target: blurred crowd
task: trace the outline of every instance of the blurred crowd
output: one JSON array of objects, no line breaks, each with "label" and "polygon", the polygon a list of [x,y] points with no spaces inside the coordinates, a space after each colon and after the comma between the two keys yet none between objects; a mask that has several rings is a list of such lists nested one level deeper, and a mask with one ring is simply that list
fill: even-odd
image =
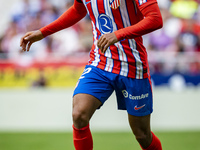
[{"label": "blurred crowd", "polygon": [[[10,22],[0,39],[0,60],[7,60],[7,59],[15,61],[24,65],[30,63],[34,60],[43,60],[51,58],[64,58],[73,55],[87,55],[91,48],[92,40],[91,24],[88,16],[75,25],[58,33],[54,34],[35,44],[33,44],[31,50],[28,54],[21,52],[19,45],[21,37],[28,31],[36,30],[48,24],[56,19],[74,3],[70,0],[59,0],[55,1],[45,0],[22,0],[13,6],[11,14]],[[151,71],[158,73],[167,73],[176,72],[198,74],[200,73],[200,8],[198,0],[158,0],[159,5],[163,18],[164,24],[163,28],[150,34],[144,36],[144,43],[148,51]]]},{"label": "blurred crowd", "polygon": [[164,24],[163,28],[152,33],[146,36],[145,37],[145,42],[147,49],[149,53],[149,57],[151,72],[162,73],[169,73],[175,72],[173,73],[194,74],[199,74],[200,72],[200,23],[200,0],[158,0],[163,19]]},{"label": "blurred crowd", "polygon": [[[42,27],[50,23],[56,19],[74,3],[70,0],[66,1],[60,0],[55,1],[43,0],[33,0],[35,1],[27,0],[22,0],[15,4],[11,10],[12,10],[10,14],[11,18],[6,30],[5,30],[3,35],[0,38],[0,59],[10,59],[19,63],[24,64],[28,64],[35,60],[43,60],[51,58],[49,57],[56,58],[60,58],[75,54],[80,55],[84,54],[84,53],[89,51],[92,43],[91,23],[88,17],[86,17],[78,23],[71,27],[46,38],[32,45],[31,49],[29,53],[25,53],[21,51],[19,44],[20,44],[20,39],[26,32],[40,29]],[[75,53],[78,51],[80,53]]]}]

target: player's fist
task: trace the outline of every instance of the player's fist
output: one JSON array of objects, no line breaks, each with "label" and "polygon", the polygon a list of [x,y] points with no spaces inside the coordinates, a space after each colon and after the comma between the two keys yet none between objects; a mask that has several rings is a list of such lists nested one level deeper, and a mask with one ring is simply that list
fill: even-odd
[{"label": "player's fist", "polygon": [[118,40],[114,32],[112,33],[105,34],[101,36],[97,43],[98,48],[100,49],[102,53],[106,53],[105,52],[109,46],[114,44],[114,43],[118,42]]},{"label": "player's fist", "polygon": [[44,38],[44,37],[41,31],[39,30],[35,30],[37,31],[31,31],[26,33],[21,39],[20,43],[20,47],[21,47],[23,51],[29,51],[32,44],[33,43],[40,40]]}]

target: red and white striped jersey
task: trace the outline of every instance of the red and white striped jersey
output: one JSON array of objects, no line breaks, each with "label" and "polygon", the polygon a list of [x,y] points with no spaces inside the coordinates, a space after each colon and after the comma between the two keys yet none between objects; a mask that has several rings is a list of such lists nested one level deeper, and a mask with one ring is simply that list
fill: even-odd
[{"label": "red and white striped jersey", "polygon": [[[162,18],[156,0],[81,0],[75,0],[73,6],[71,7],[56,20],[48,25],[40,29],[44,37],[45,37],[61,30],[69,27],[81,20],[85,16],[87,12],[91,19],[93,30],[93,45],[90,52],[90,59],[88,63],[90,65],[92,65],[106,71],[122,75],[128,77],[132,78],[141,79],[149,77],[147,54],[145,47],[143,46],[142,35],[146,34],[162,27]],[[113,45],[111,45],[106,51],[104,55],[101,51],[98,47],[97,44],[98,39],[104,34],[111,33],[114,32],[119,41]]]},{"label": "red and white striped jersey", "polygon": [[93,31],[93,44],[92,48],[90,52],[90,56],[89,65],[95,66],[106,71],[122,75],[127,77],[139,79],[148,78],[148,70],[147,53],[145,48],[143,45],[142,36],[132,39],[125,39],[118,42],[110,46],[106,51],[104,55],[98,47],[97,44],[98,39],[104,34],[113,32],[118,30],[135,24],[142,20],[144,17],[141,12],[142,6],[143,4],[147,5],[148,1],[146,0],[82,0],[83,4],[84,4],[91,19]]}]

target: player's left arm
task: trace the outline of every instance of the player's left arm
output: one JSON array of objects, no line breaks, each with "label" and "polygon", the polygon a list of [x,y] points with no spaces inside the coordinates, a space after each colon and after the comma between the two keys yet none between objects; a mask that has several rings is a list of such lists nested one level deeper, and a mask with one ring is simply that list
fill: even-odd
[{"label": "player's left arm", "polygon": [[138,2],[136,2],[138,6],[138,7],[145,18],[136,24],[125,28],[120,29],[112,33],[102,35],[97,44],[103,53],[105,53],[105,52],[109,46],[121,40],[126,39],[130,39],[138,37],[151,32],[158,29],[162,28],[163,24],[162,17],[157,3],[156,0],[149,0],[149,1],[142,5],[139,5]]},{"label": "player's left arm", "polygon": [[151,32],[158,29],[162,28],[163,24],[162,17],[156,0],[149,0],[145,3],[141,4],[140,5],[138,1],[135,1],[135,2],[140,10],[144,17],[145,18],[136,24],[131,26],[130,26],[126,28],[121,29],[115,32],[116,36],[119,41],[123,39],[130,39],[138,37]]}]

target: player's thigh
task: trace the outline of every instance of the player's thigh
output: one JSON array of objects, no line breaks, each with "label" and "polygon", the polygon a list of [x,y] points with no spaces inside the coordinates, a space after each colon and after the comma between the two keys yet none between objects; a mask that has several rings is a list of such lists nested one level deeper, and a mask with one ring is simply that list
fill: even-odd
[{"label": "player's thigh", "polygon": [[[73,96],[75,96],[78,94],[87,94],[91,96],[92,96],[102,102],[100,103],[103,105],[104,103],[110,96],[113,92],[114,90],[112,84],[111,86],[111,81],[109,77],[107,75],[106,77],[106,72],[100,69],[93,66],[87,65],[83,73],[79,79],[77,83],[77,85],[74,91]],[[79,98],[80,98],[80,96],[76,96]],[[84,97],[86,97],[85,95]],[[82,96],[81,97],[82,99]]]},{"label": "player's thigh", "polygon": [[98,100],[98,99],[93,96],[88,94],[83,94],[82,93],[74,95],[73,100],[73,117],[86,117],[86,119],[90,119],[97,108],[99,108],[102,104],[102,102]]},{"label": "player's thigh", "polygon": [[139,135],[146,135],[151,136],[150,121],[150,116],[151,116],[150,114],[145,116],[135,116],[128,114],[129,123],[131,128],[133,132],[136,136]]}]

